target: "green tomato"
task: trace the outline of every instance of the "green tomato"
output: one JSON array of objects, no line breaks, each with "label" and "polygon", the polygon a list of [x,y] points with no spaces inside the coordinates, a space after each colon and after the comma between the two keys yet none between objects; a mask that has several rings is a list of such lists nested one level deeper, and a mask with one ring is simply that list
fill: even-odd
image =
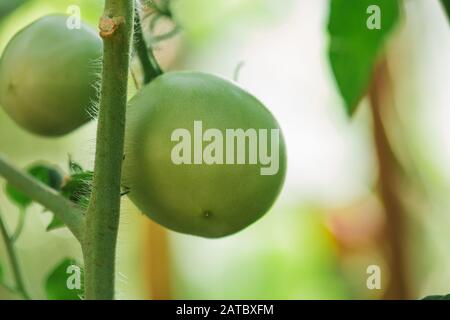
[{"label": "green tomato", "polygon": [[[255,98],[229,81],[207,74],[187,72],[165,73],[145,87],[131,100],[127,115],[125,154],[123,169],[123,187],[129,190],[129,197],[141,211],[158,223],[174,231],[211,238],[221,237],[238,232],[262,217],[273,204],[283,185],[286,169],[285,143],[277,122],[268,110]],[[257,146],[264,139],[254,140],[265,132],[268,143],[263,147]],[[249,134],[240,141],[231,134],[239,132]],[[259,154],[273,156],[271,162]],[[270,142],[275,138],[275,143]]]},{"label": "green tomato", "polygon": [[99,64],[99,59],[102,55],[102,43],[100,38],[93,29],[83,24],[80,29],[69,29],[66,24],[68,17],[59,15],[51,15],[39,19],[23,29],[13,37],[7,46],[0,61],[0,104],[11,118],[22,127],[33,133],[45,136],[59,136],[69,133],[90,120],[88,109],[96,98],[97,93],[95,87],[100,69]]}]

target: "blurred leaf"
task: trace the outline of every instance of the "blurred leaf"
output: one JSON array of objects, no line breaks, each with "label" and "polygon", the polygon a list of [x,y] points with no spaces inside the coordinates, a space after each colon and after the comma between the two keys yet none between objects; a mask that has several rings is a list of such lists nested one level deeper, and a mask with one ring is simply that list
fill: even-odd
[{"label": "blurred leaf", "polygon": [[448,18],[450,19],[450,0],[441,0],[442,4],[443,5],[446,12]]},{"label": "blurred leaf", "polygon": [[165,16],[170,17],[172,16],[171,8],[171,0],[162,0],[158,1],[152,0],[146,0],[142,2],[144,3],[143,4],[147,6],[157,13]]},{"label": "blurred leaf", "polygon": [[18,207],[25,208],[29,206],[32,202],[32,200],[20,192],[18,191],[8,183],[6,187],[6,194],[12,202],[18,206]]},{"label": "blurred leaf", "polygon": [[2,0],[4,1],[0,2],[0,21],[1,23],[1,19],[5,17],[11,13],[16,9],[23,4],[29,0]]},{"label": "blurred leaf", "polygon": [[298,1],[292,0],[275,1],[261,0],[232,1],[228,0],[184,0],[182,1],[171,1],[170,7],[175,22],[183,28],[184,34],[188,39],[197,44],[208,44],[215,39],[221,40],[222,35],[231,35],[234,37],[242,37],[252,28],[279,22],[286,18],[286,16]]},{"label": "blurred leaf", "polygon": [[[364,96],[372,78],[372,73],[378,57],[389,35],[399,19],[399,6],[397,0],[330,0],[330,14],[328,28],[330,37],[329,54],[332,69],[338,85],[341,94],[345,102],[346,111],[349,115],[353,114],[363,96]],[[367,9],[374,5],[379,7],[381,14],[381,28],[370,30],[367,25],[369,18],[373,17],[373,13]]]},{"label": "blurred leaf", "polygon": [[[39,181],[56,190],[60,190],[61,185],[62,181],[62,176],[56,168],[45,165],[40,164],[30,167],[27,171],[28,173]],[[13,187],[11,184],[7,183],[6,188],[6,193],[9,198],[14,204],[23,209],[27,207],[32,203],[32,199],[27,196]]]},{"label": "blurred leaf", "polygon": [[92,189],[93,171],[85,171],[75,174],[71,175],[70,177],[63,186],[61,190],[63,196],[67,198],[81,207],[86,208],[89,200]]},{"label": "blurred leaf", "polygon": [[[69,157],[69,170],[71,175],[64,182],[60,190],[62,195],[66,198],[75,203],[82,208],[87,208],[91,192],[91,188],[93,176],[93,171],[84,171],[81,165],[75,162]],[[49,231],[60,228],[66,226],[63,222],[54,215],[51,223],[47,226],[47,231]]]},{"label": "blurred leaf", "polygon": [[76,260],[66,258],[58,264],[52,272],[48,276],[45,285],[46,295],[49,300],[80,300],[83,294],[82,286],[83,280],[83,273],[80,267],[74,262]]},{"label": "blurred leaf", "polygon": [[74,174],[83,172],[84,171],[82,167],[82,166],[75,162],[69,157],[69,170],[70,174]]},{"label": "blurred leaf", "polygon": [[[29,168],[27,172],[38,180],[52,188],[60,192],[63,178],[61,174],[55,167],[39,164],[40,165],[35,165]],[[9,184],[7,184],[6,189],[6,193],[11,200],[21,209],[26,209],[33,201],[28,197],[19,191]],[[64,227],[64,223],[53,215],[52,221],[47,227],[47,231],[49,231],[57,228]]]},{"label": "blurred leaf", "polygon": [[60,228],[65,227],[65,224],[58,218],[54,215],[53,216],[52,221],[50,223],[45,230],[50,231]]},{"label": "blurred leaf", "polygon": [[428,296],[422,299],[423,300],[450,300],[450,294],[446,295],[434,295]]},{"label": "blurred leaf", "polygon": [[54,167],[52,167],[44,165],[35,165],[28,170],[28,173],[55,190],[60,190],[62,181],[62,177],[59,171]]}]

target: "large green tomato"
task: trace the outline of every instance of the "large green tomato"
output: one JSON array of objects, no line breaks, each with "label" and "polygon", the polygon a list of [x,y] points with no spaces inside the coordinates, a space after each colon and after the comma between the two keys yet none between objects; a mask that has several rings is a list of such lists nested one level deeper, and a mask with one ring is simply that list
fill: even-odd
[{"label": "large green tomato", "polygon": [[68,133],[90,120],[88,109],[96,97],[95,83],[98,79],[99,65],[99,59],[102,54],[102,41],[95,31],[83,24],[80,29],[69,29],[66,24],[68,17],[57,15],[50,15],[39,19],[16,34],[8,44],[0,61],[0,104],[9,116],[25,129],[37,134],[47,136],[60,136]]},{"label": "large green tomato", "polygon": [[141,90],[131,101],[127,114],[127,125],[123,174],[123,186],[129,190],[129,196],[139,209],[155,221],[174,231],[206,237],[221,237],[240,231],[263,216],[273,204],[282,187],[286,169],[286,158],[285,145],[279,126],[269,111],[255,98],[229,81],[207,74],[187,72],[176,72],[162,75]]}]

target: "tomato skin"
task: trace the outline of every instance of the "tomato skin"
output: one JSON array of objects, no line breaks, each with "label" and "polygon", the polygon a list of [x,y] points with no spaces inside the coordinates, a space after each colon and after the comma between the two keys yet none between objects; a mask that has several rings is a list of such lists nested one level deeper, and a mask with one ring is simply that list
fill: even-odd
[{"label": "tomato skin", "polygon": [[279,129],[279,125],[267,109],[255,98],[229,81],[207,74],[188,72],[175,72],[164,74],[145,87],[131,100],[127,113],[127,123],[123,172],[123,186],[129,188],[129,197],[141,211],[158,223],[174,231],[211,238],[223,237],[238,232],[262,217],[274,203],[283,185],[286,169],[286,156],[284,139],[280,132],[279,161],[279,169],[276,175],[260,175],[260,165],[201,164],[191,165],[184,164],[175,165],[171,158],[171,152],[176,142],[171,141],[172,132],[179,128],[186,128],[192,133],[193,122],[201,120],[205,128],[215,128],[223,131],[234,128],[249,129]]},{"label": "tomato skin", "polygon": [[6,47],[0,62],[0,104],[11,118],[18,124],[30,132],[44,136],[59,136],[69,133],[90,120],[88,109],[95,100],[97,95],[95,84],[99,78],[98,74],[100,70],[99,59],[102,55],[102,41],[93,29],[83,24],[80,29],[68,29],[66,25],[67,16],[57,15],[51,15],[40,18],[26,27],[14,36]]}]

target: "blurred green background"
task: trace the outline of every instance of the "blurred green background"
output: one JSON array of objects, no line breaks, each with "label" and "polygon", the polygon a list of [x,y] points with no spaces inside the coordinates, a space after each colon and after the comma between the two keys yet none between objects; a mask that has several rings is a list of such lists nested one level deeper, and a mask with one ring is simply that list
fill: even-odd
[{"label": "blurred green background", "polygon": [[[438,1],[406,1],[401,22],[387,49],[396,102],[386,129],[402,170],[401,179],[396,187],[407,214],[403,217],[405,228],[398,234],[407,263],[399,270],[385,258],[391,247],[385,233],[387,219],[377,191],[378,169],[372,132],[372,122],[367,101],[363,101],[356,116],[349,122],[329,65],[327,54],[328,36],[326,28],[329,8],[327,0],[174,0],[172,8],[175,18],[183,30],[173,38],[155,45],[156,55],[166,70],[193,69],[232,78],[240,64],[238,82],[261,100],[275,115],[284,131],[288,150],[288,174],[285,187],[276,204],[265,217],[239,234],[217,240],[209,240],[168,232],[149,222],[128,200],[124,199],[118,247],[118,299],[385,299],[386,290],[401,278],[407,280],[408,290],[403,298],[418,298],[430,294],[450,293],[450,203],[448,195],[450,190],[450,92],[447,87],[450,82],[450,29]],[[55,139],[40,138],[19,129],[0,108],[0,152],[22,167],[39,160],[45,160],[67,169],[68,155],[87,168],[93,168],[96,123],[89,124],[67,137]],[[27,284],[33,298],[45,298],[43,284],[47,275],[62,258],[69,257],[81,260],[80,247],[66,230],[44,231],[52,216],[37,205],[29,212],[24,234],[17,244]],[[49,13],[66,12],[69,5],[79,5],[83,21],[96,26],[102,12],[103,0],[7,0],[7,4],[0,4],[0,52],[16,32],[37,18]],[[369,265],[381,266],[382,290],[369,290],[366,285]],[[18,217],[17,209],[0,192],[0,205],[8,223],[14,226]],[[3,244],[0,244],[0,263],[5,267],[5,278],[11,277]],[[171,29],[170,22],[161,21],[156,33]],[[0,299],[18,298],[0,288]],[[19,5],[11,14],[3,15],[15,2]],[[130,97],[136,91],[131,83]]]}]

